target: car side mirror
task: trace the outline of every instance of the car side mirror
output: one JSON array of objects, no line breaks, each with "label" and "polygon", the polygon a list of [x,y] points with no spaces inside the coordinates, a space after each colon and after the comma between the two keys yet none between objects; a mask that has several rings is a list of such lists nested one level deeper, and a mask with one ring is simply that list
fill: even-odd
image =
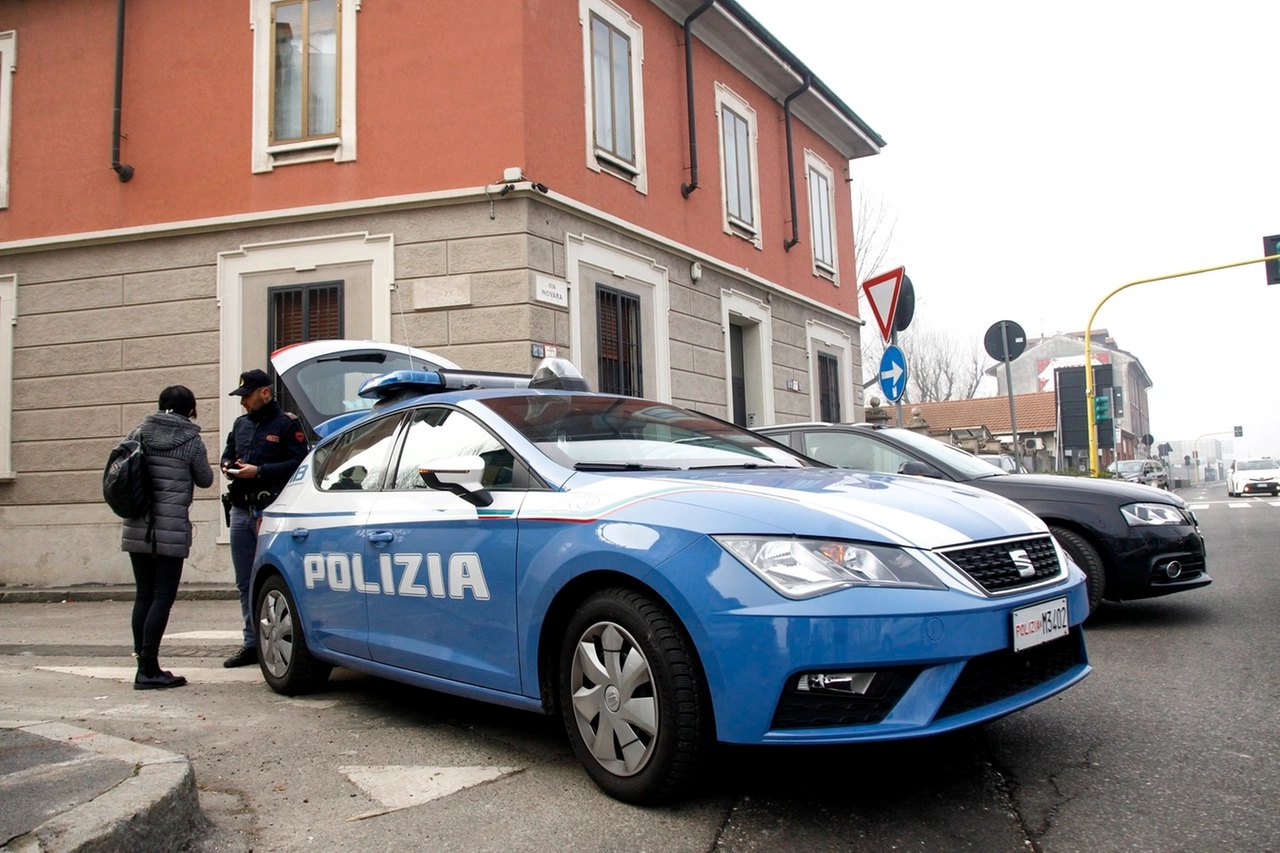
[{"label": "car side mirror", "polygon": [[428,467],[419,468],[418,472],[425,485],[431,489],[449,491],[478,507],[487,507],[493,502],[492,496],[482,483],[482,477],[485,470],[485,461],[479,456],[473,455],[441,459],[434,462]]},{"label": "car side mirror", "polygon": [[914,476],[920,476],[938,479],[942,479],[943,475],[940,471],[931,465],[925,462],[914,460],[903,462],[899,468],[898,473]]}]

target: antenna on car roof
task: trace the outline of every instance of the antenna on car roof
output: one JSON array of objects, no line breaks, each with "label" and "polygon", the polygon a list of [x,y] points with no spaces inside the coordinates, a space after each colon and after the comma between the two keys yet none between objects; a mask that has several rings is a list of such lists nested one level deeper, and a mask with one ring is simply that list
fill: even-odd
[{"label": "antenna on car roof", "polygon": [[397,310],[402,326],[402,338],[409,360],[409,365],[411,370],[416,370],[414,349],[409,343],[407,331],[407,325],[403,308],[400,285],[396,281],[392,281],[391,286],[396,295],[396,302]]}]

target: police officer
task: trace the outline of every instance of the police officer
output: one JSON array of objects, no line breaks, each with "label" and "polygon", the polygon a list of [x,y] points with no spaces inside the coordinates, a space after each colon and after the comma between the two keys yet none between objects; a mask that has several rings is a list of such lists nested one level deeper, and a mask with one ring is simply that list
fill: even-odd
[{"label": "police officer", "polygon": [[250,576],[257,543],[258,528],[263,511],[283,489],[308,451],[306,436],[295,416],[284,412],[274,399],[270,379],[265,371],[254,369],[241,373],[239,386],[229,394],[239,396],[246,413],[235,420],[221,458],[221,470],[229,480],[230,511],[229,516],[231,554],[243,619],[243,648],[223,662],[225,667],[238,667],[258,662],[257,640],[250,597]]}]

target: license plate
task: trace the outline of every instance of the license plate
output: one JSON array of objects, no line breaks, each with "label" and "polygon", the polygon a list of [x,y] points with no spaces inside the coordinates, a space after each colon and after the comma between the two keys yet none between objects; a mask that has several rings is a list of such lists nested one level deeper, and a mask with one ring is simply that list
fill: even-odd
[{"label": "license plate", "polygon": [[1067,635],[1069,631],[1067,599],[1063,597],[1016,610],[1012,613],[1013,637],[1013,650],[1018,652]]}]

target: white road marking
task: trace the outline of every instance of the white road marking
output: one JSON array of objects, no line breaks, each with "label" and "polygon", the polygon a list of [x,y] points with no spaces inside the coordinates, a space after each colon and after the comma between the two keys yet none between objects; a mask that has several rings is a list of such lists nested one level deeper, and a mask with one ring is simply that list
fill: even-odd
[{"label": "white road marking", "polygon": [[1245,502],[1230,502],[1226,505],[1230,508],[1249,508],[1253,504]]},{"label": "white road marking", "polygon": [[1202,503],[1200,504],[1190,504],[1189,507],[1192,511],[1199,510],[1208,509],[1211,505],[1207,503]]},{"label": "white road marking", "polygon": [[176,640],[225,640],[234,643],[243,643],[243,630],[206,630],[204,631],[191,631],[171,633],[166,633],[163,638],[165,641]]},{"label": "white road marking", "polygon": [[[184,676],[193,684],[206,683],[262,682],[262,674],[258,667],[244,667],[235,669],[202,667],[188,667],[165,660],[164,665],[176,674]],[[124,682],[133,682],[137,672],[137,667],[75,666],[37,666],[39,670]]]},{"label": "white road marking", "polygon": [[360,820],[419,805],[444,797],[470,787],[504,777],[523,769],[518,767],[472,766],[466,767],[404,766],[393,765],[389,766],[341,766],[339,771],[371,798],[382,804],[385,808],[349,817],[349,821]]}]

